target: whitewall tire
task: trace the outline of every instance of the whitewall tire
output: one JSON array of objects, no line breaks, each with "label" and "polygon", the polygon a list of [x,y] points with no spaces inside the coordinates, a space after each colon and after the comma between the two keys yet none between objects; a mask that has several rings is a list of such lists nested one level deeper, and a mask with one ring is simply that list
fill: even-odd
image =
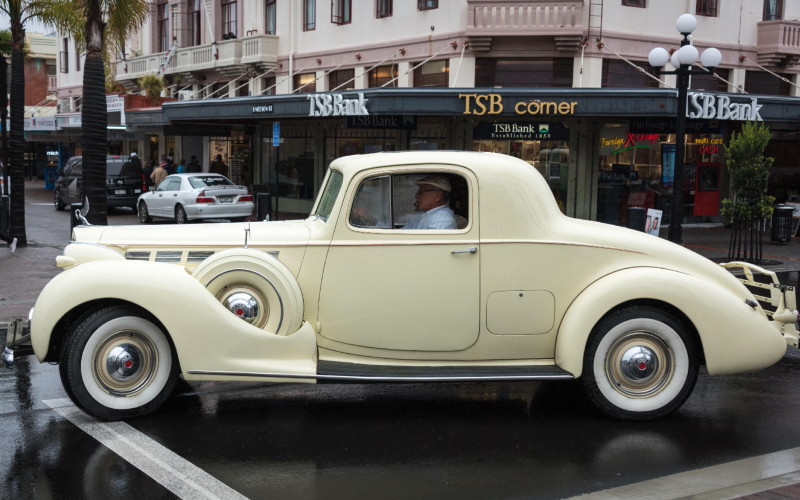
[{"label": "whitewall tire", "polygon": [[604,413],[615,418],[627,420],[648,420],[662,417],[678,409],[687,399],[694,387],[698,373],[698,357],[687,327],[679,319],[664,311],[651,306],[631,306],[609,314],[594,329],[589,339],[585,353],[582,380],[582,384],[587,395],[594,405]]},{"label": "whitewall tire", "polygon": [[168,337],[150,316],[134,307],[118,305],[101,308],[76,325],[68,335],[60,356],[60,369],[62,380],[71,399],[86,412],[104,420],[113,420],[146,415],[156,410],[169,396],[175,384],[179,372],[176,353]]}]

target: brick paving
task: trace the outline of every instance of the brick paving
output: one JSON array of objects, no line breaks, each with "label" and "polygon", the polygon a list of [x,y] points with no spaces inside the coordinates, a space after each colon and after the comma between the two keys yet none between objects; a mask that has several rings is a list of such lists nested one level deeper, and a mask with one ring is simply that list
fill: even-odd
[{"label": "brick paving", "polygon": [[796,483],[796,484],[784,486],[740,497],[736,500],[800,500],[800,483]]}]

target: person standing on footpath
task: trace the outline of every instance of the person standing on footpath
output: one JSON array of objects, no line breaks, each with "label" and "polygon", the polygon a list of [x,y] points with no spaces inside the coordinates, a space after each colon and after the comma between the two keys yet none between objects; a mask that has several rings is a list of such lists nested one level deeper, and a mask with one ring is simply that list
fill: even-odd
[{"label": "person standing on footpath", "polygon": [[189,164],[187,166],[187,173],[200,173],[202,172],[202,168],[198,162],[196,156],[191,156],[191,160]]},{"label": "person standing on footpath", "polygon": [[148,160],[143,168],[143,173],[145,181],[145,186],[147,190],[154,184],[151,178],[153,171],[154,164],[153,160]]},{"label": "person standing on footpath", "polygon": [[227,177],[228,175],[228,168],[222,160],[222,155],[218,154],[215,161],[210,166],[209,172]]},{"label": "person standing on footpath", "polygon": [[170,155],[166,158],[166,165],[164,165],[165,170],[166,168],[167,175],[171,175],[175,173],[175,166]]},{"label": "person standing on footpath", "polygon": [[186,173],[187,171],[186,161],[185,159],[181,159],[176,169],[176,173]]},{"label": "person standing on footpath", "polygon": [[151,176],[152,182],[153,180],[154,185],[158,186],[168,175],[166,168],[167,164],[165,155],[162,155],[162,160],[158,167],[152,172]]}]

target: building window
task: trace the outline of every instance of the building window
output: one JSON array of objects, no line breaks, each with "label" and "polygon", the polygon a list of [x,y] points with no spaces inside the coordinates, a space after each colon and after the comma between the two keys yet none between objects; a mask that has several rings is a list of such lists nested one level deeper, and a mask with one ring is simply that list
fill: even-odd
[{"label": "building window", "polygon": [[346,90],[351,90],[355,88],[354,73],[354,69],[343,69],[345,70],[340,70],[329,73],[329,91],[337,90],[341,91]]},{"label": "building window", "polygon": [[308,31],[315,30],[315,10],[316,0],[303,0],[303,31]]},{"label": "building window", "polygon": [[[696,73],[691,76],[690,88],[696,90],[700,90],[722,92],[728,92],[728,84],[708,73]],[[729,70],[717,68],[713,71],[722,78],[729,81]]]},{"label": "building window", "polygon": [[718,17],[718,0],[697,0],[696,7],[696,14],[699,15],[713,17]]},{"label": "building window", "polygon": [[350,24],[351,20],[351,0],[331,0],[331,23],[339,25]]},{"label": "building window", "polygon": [[276,77],[266,77],[262,79],[263,81],[262,91],[261,95],[276,95],[276,90],[275,86],[276,82]]},{"label": "building window", "polygon": [[238,36],[237,25],[237,0],[222,0],[222,30],[223,34],[233,34],[234,36]]},{"label": "building window", "polygon": [[377,5],[376,18],[384,18],[392,16],[392,10],[393,6],[392,4],[392,0],[377,0]]},{"label": "building window", "polygon": [[397,80],[395,79],[398,75],[397,68],[394,64],[389,66],[382,66],[374,69],[369,72],[368,83],[368,88],[378,88],[391,81],[393,81],[386,86],[397,87]]},{"label": "building window", "polygon": [[76,71],[81,71],[80,54],[77,42],[75,44],[75,50],[76,56],[75,60],[76,64]]},{"label": "building window", "polygon": [[[630,65],[626,62],[621,60],[617,60],[603,59],[602,87],[607,88],[658,88],[660,83],[656,80],[651,78]],[[655,69],[648,64],[641,63],[645,70],[654,75]]]},{"label": "building window", "polygon": [[784,0],[764,0],[764,9],[763,20],[766,21],[781,20],[782,18]]},{"label": "building window", "polygon": [[[785,96],[790,95],[790,84],[768,73],[752,71],[747,70],[745,77],[745,91],[752,94],[780,95]],[[783,78],[790,79],[792,75],[784,74],[780,74]]]},{"label": "building window", "polygon": [[495,58],[477,58],[476,63],[476,87],[532,87],[537,88],[560,87],[573,87],[573,68],[574,60],[570,58],[501,59]]},{"label": "building window", "polygon": [[169,10],[168,12],[169,5],[167,1],[157,3],[157,17],[158,39],[158,48],[159,52],[166,52],[169,48],[169,31],[168,27],[169,21],[168,22]]},{"label": "building window", "polygon": [[623,6],[627,6],[645,8],[645,0],[622,0],[622,4]]},{"label": "building window", "polygon": [[69,60],[68,53],[68,38],[63,38],[62,44],[62,50],[59,55],[60,59],[59,64],[61,73],[68,73]]},{"label": "building window", "polygon": [[191,37],[190,44],[193,46],[197,46],[201,44],[201,23],[200,0],[190,0],[189,4],[190,8],[189,17],[190,15],[190,21]]},{"label": "building window", "polygon": [[418,0],[418,10],[422,11],[425,10],[430,10],[438,8],[438,0]]},{"label": "building window", "polygon": [[276,35],[276,0],[265,0],[265,34],[272,35]]},{"label": "building window", "polygon": [[316,77],[316,73],[307,73],[305,74],[294,74],[294,81],[293,90],[300,94],[305,93],[316,93],[316,82],[314,81]]},{"label": "building window", "polygon": [[449,87],[449,69],[448,60],[443,60],[439,61],[430,61],[416,68],[414,72],[413,87]]}]

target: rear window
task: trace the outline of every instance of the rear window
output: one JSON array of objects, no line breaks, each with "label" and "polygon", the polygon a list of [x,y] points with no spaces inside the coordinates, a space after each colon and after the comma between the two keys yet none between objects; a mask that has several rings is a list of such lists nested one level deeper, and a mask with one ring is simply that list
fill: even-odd
[{"label": "rear window", "polygon": [[125,157],[125,158],[106,158],[107,170],[107,176],[118,176],[123,169],[123,166],[127,166],[125,174],[130,176],[131,164],[129,158]]},{"label": "rear window", "polygon": [[190,183],[193,188],[201,188],[221,186],[234,185],[232,182],[223,176],[198,176],[194,177],[190,177],[189,180]]}]

